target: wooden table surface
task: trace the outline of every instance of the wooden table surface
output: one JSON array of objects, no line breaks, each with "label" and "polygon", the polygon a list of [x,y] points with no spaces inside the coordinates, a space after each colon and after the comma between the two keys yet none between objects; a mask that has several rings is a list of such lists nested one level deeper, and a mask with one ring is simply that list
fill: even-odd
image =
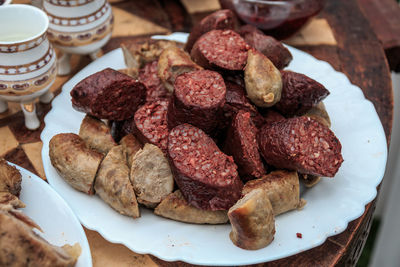
[{"label": "wooden table surface", "polygon": [[[371,8],[358,6],[372,0],[327,0],[324,10],[300,32],[285,42],[309,53],[319,59],[327,61],[337,70],[347,75],[351,82],[360,87],[368,99],[372,101],[382,122],[389,145],[393,113],[393,99],[390,72],[384,49],[393,46],[398,49],[395,43],[388,44],[384,39],[389,40],[388,34],[379,31],[382,26],[367,20],[365,16],[371,17]],[[192,25],[214,10],[219,9],[218,1],[214,0],[197,1],[193,0],[151,0],[141,1],[127,0],[125,1],[111,1],[115,18],[115,26],[112,38],[103,50],[106,52],[119,46],[122,41],[130,41],[157,33],[168,33],[176,31],[189,31]],[[375,207],[375,200],[367,205],[364,214],[359,218],[351,222],[343,233],[329,238],[325,243],[315,248],[290,257],[257,266],[352,266],[357,262],[369,232],[372,215]],[[41,148],[40,133],[43,128],[43,118],[51,108],[51,104],[43,104],[37,103],[38,114],[42,122],[40,129],[33,131],[27,130],[24,126],[23,116],[18,104],[10,104],[8,112],[0,114],[0,156],[29,170],[46,180],[41,159]],[[94,266],[189,266],[189,264],[178,262],[168,263],[149,255],[136,254],[122,245],[109,243],[96,232],[85,229],[91,249]],[[73,72],[74,74],[90,62],[88,57],[72,56]],[[51,90],[58,94],[62,85],[72,75],[64,77],[58,77]],[[392,56],[386,51],[389,61],[396,62],[398,54]],[[14,3],[28,3],[28,0],[15,0]],[[390,25],[395,25],[392,20]],[[394,70],[398,65],[394,64]]]}]

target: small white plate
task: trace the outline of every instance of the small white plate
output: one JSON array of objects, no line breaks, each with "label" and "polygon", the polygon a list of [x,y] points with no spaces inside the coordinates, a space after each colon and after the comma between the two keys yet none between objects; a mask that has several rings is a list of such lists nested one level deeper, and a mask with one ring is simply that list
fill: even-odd
[{"label": "small white plate", "polygon": [[[330,236],[338,234],[345,230],[349,222],[362,215],[366,205],[376,197],[376,187],[381,181],[385,170],[387,155],[386,140],[382,126],[372,103],[365,98],[360,88],[351,84],[344,74],[336,71],[328,63],[318,60],[310,55],[294,48],[289,47],[294,59],[287,68],[307,75],[323,84],[331,93],[324,102],[331,118],[333,131],[341,141],[344,162],[334,178],[325,178],[315,187],[303,192],[302,196],[308,203],[302,211],[292,211],[276,217],[276,233],[274,241],[268,247],[254,251],[247,251],[234,246],[229,238],[230,225],[197,225],[181,223],[156,216],[150,210],[142,209],[142,217],[136,220],[119,214],[96,196],[89,196],[75,190],[60,177],[52,166],[48,155],[50,139],[56,134],[69,132],[78,133],[84,114],[72,109],[70,91],[82,79],[105,68],[110,67],[118,70],[126,67],[124,61],[121,49],[117,49],[103,56],[86,67],[64,85],[61,93],[54,99],[52,109],[45,118],[45,127],[41,135],[43,143],[42,156],[45,172],[49,182],[61,196],[66,199],[83,225],[98,232],[110,242],[121,243],[137,253],[149,253],[164,260],[171,261],[179,260],[200,265],[243,265],[270,261],[293,255],[320,245]],[[169,36],[162,36],[156,38],[167,38],[182,42],[186,42],[187,34],[176,33]],[[296,238],[296,233],[302,233],[302,239]]]},{"label": "small white plate", "polygon": [[66,244],[72,245],[78,242],[81,247],[82,252],[75,267],[88,267],[92,266],[92,260],[89,245],[84,231],[81,225],[69,206],[45,181],[25,169],[14,164],[11,164],[19,170],[22,176],[22,181],[20,199],[26,204],[26,208],[19,209],[36,222],[44,232],[35,231],[51,244],[58,246],[62,246]]}]

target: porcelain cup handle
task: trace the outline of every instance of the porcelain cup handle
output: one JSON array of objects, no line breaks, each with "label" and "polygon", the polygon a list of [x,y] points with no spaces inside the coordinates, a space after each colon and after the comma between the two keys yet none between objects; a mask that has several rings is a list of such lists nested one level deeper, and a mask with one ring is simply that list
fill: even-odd
[{"label": "porcelain cup handle", "polygon": [[31,103],[22,103],[20,104],[25,118],[25,126],[30,130],[35,130],[39,128],[40,124],[40,122],[37,116],[36,111],[35,103],[33,102]]}]

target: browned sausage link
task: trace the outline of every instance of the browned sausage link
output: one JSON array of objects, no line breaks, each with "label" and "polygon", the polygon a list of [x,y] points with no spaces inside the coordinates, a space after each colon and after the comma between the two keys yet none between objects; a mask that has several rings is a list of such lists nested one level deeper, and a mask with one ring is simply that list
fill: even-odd
[{"label": "browned sausage link", "polygon": [[261,127],[264,123],[264,119],[253,104],[251,104],[245,94],[245,89],[241,86],[235,83],[229,81],[225,81],[226,89],[226,100],[225,104],[223,108],[224,118],[225,119],[221,121],[223,129],[229,126],[234,115],[240,110],[245,110],[250,112],[253,122],[257,128]]},{"label": "browned sausage link", "polygon": [[154,145],[150,144],[146,144],[143,148],[136,153],[132,161],[131,172],[131,181],[137,197],[138,202],[148,207],[154,208],[157,205],[169,194],[173,192],[174,181],[168,161],[161,149]]},{"label": "browned sausage link", "polygon": [[281,42],[270,36],[264,34],[252,25],[243,25],[239,30],[240,34],[249,45],[257,50],[269,58],[278,69],[282,69],[288,65],[292,59],[292,56],[290,52]]},{"label": "browned sausage link", "polygon": [[154,213],[160,216],[174,220],[188,223],[203,224],[223,224],[228,221],[227,212],[223,210],[219,211],[202,210],[194,207],[188,204],[188,202],[184,199],[180,190],[178,190],[168,195],[154,210]]},{"label": "browned sausage link", "polygon": [[100,165],[95,183],[96,194],[114,209],[120,213],[135,218],[140,217],[139,209],[134,190],[130,181],[129,174],[129,169],[127,165],[124,149],[120,144],[119,146],[113,147],[108,153]]},{"label": "browned sausage link", "polygon": [[341,153],[341,144],[334,134],[329,128],[318,122],[307,117],[295,117],[271,124],[266,124],[259,133],[259,142],[261,153],[267,163],[281,169],[286,169],[295,170],[300,173],[331,177],[335,175],[343,161]]},{"label": "browned sausage link", "polygon": [[124,148],[125,156],[126,154],[127,163],[130,170],[133,158],[138,151],[142,148],[142,145],[140,141],[138,141],[136,137],[132,134],[128,134],[121,139],[119,143]]},{"label": "browned sausage link", "polygon": [[247,51],[249,47],[240,35],[231,30],[215,30],[208,32],[199,38],[194,45],[191,51],[191,56],[194,62],[207,69],[236,71],[243,70],[246,64],[247,56]]},{"label": "browned sausage link", "polygon": [[174,83],[177,76],[184,73],[192,71],[204,69],[199,66],[191,60],[190,56],[186,52],[179,48],[175,47],[171,47],[166,49],[162,52],[158,61],[158,75],[162,81],[164,85],[169,92],[173,92],[174,88]]},{"label": "browned sausage link", "polygon": [[167,91],[158,75],[158,61],[156,60],[157,61],[150,62],[144,65],[144,67],[139,70],[139,76],[138,80],[143,83],[146,87],[146,101],[148,102],[166,98],[170,95],[168,91]]},{"label": "browned sausage link", "polygon": [[270,107],[274,105],[280,101],[282,88],[282,82],[281,75],[279,71],[268,58],[256,50],[250,49],[248,53],[247,63],[245,71],[245,85],[248,98],[258,107]]},{"label": "browned sausage link", "polygon": [[188,124],[182,124],[171,130],[168,140],[168,155],[174,174],[175,180],[183,195],[190,205],[201,209],[210,210],[224,210],[228,209],[239,199],[243,185],[237,173],[237,167],[232,158],[222,153],[212,139],[205,134],[202,130]]},{"label": "browned sausage link", "polygon": [[247,180],[260,177],[265,174],[266,171],[263,165],[258,149],[257,134],[258,130],[253,123],[250,116],[250,113],[243,110],[240,110],[233,118],[231,126],[228,131],[224,150],[228,155],[232,155],[238,167],[239,174],[242,180]]},{"label": "browned sausage link", "polygon": [[290,71],[281,71],[282,79],[282,92],[281,99],[276,105],[277,110],[283,114],[289,116],[298,115],[302,115],[309,110],[319,102],[325,98],[329,95],[329,91],[321,84],[305,75],[298,73]]},{"label": "browned sausage link", "polygon": [[226,88],[222,76],[216,72],[207,70],[202,70],[181,74],[175,81],[175,89],[168,108],[167,118],[168,122],[168,128],[171,129],[176,126],[183,123],[189,123],[203,130],[209,134],[212,134],[218,125],[219,117],[222,116],[222,108],[225,103]]},{"label": "browned sausage link", "polygon": [[246,183],[242,191],[243,195],[257,189],[261,189],[267,192],[269,200],[270,200],[275,216],[290,210],[301,208],[304,202],[300,199],[300,195],[299,178],[297,172],[291,171],[277,170],[279,171],[274,171],[258,179],[252,180]]},{"label": "browned sausage link", "polygon": [[167,118],[168,100],[159,100],[154,102],[149,102],[139,108],[135,114],[134,119],[134,132],[139,140],[143,143],[149,143],[153,144],[157,146],[165,152],[167,151],[168,130],[167,123]]},{"label": "browned sausage link", "polygon": [[72,101],[73,107],[77,110],[101,119],[118,120],[123,120],[132,117],[140,104],[144,101],[146,88],[143,84],[126,75],[112,69],[108,68],[89,76],[77,84],[71,91]]},{"label": "browned sausage link", "polygon": [[88,148],[83,140],[78,135],[71,133],[64,133],[53,136],[49,143],[49,156],[52,164],[64,180],[76,189],[85,193],[90,194],[94,194],[93,185],[98,168],[103,158],[103,154],[95,151]]},{"label": "browned sausage link", "polygon": [[106,154],[112,147],[117,146],[110,132],[110,128],[102,121],[88,115],[86,115],[81,124],[79,132],[79,136],[84,140],[89,147],[99,152]]},{"label": "browned sausage link", "polygon": [[265,247],[273,241],[275,232],[275,222],[272,207],[265,190],[257,189],[247,194],[232,207],[229,209],[228,216],[232,226],[232,230],[230,234],[230,238],[235,245],[241,248],[251,250],[256,250]]},{"label": "browned sausage link", "polygon": [[186,43],[185,48],[186,51],[190,52],[194,44],[203,34],[212,30],[216,30],[217,29],[221,30],[230,29],[234,29],[237,22],[236,17],[231,10],[227,9],[223,10],[219,10],[205,17],[197,24],[193,27]]},{"label": "browned sausage link", "polygon": [[8,192],[16,196],[19,196],[21,190],[21,186],[22,178],[20,173],[16,168],[16,167],[9,165],[5,159],[4,158],[0,158],[0,192]]}]

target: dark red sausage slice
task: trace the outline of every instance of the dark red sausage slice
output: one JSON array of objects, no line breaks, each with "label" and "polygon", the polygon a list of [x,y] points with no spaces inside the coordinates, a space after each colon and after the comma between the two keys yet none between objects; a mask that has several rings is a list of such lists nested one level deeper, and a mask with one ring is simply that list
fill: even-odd
[{"label": "dark red sausage slice", "polygon": [[138,80],[143,83],[146,87],[147,88],[146,93],[146,101],[148,102],[166,98],[170,96],[168,92],[162,83],[158,75],[158,62],[157,60],[152,62],[147,63],[144,67],[139,70],[139,75]]},{"label": "dark red sausage slice", "polygon": [[271,109],[268,109],[264,115],[264,120],[266,124],[269,124],[277,122],[284,120],[285,120],[285,117],[283,115],[276,111]]},{"label": "dark red sausage slice", "polygon": [[199,38],[205,33],[217,29],[221,30],[230,29],[234,30],[236,22],[236,17],[230,9],[226,9],[224,10],[219,10],[205,17],[197,24],[193,27],[191,32],[188,38],[188,40],[185,46],[186,51],[190,52],[194,44],[197,40]]},{"label": "dark red sausage slice", "polygon": [[289,64],[292,59],[292,56],[290,52],[281,42],[270,36],[265,35],[258,29],[251,25],[244,25],[239,29],[239,33],[249,45],[268,57],[278,69],[282,69]]},{"label": "dark red sausage slice", "polygon": [[216,72],[207,70],[199,70],[201,71],[196,71],[185,73],[177,77],[175,81],[173,96],[170,103],[167,116],[169,130],[180,124],[189,123],[203,130],[211,135],[218,125],[219,119],[222,113],[222,108],[225,103],[226,88],[222,76]]},{"label": "dark red sausage slice", "polygon": [[168,130],[167,125],[167,118],[168,100],[157,100],[159,101],[148,102],[137,110],[134,116],[134,124],[130,131],[133,131],[138,139],[143,143],[150,143],[155,145],[165,152],[167,151]]},{"label": "dark red sausage slice", "polygon": [[281,71],[282,81],[282,92],[280,101],[275,105],[276,109],[285,115],[289,116],[298,115],[302,115],[329,95],[329,91],[321,84],[305,75],[298,73],[290,71]]},{"label": "dark red sausage slice", "polygon": [[194,62],[207,69],[227,70],[234,71],[243,70],[247,61],[247,51],[249,47],[240,35],[231,30],[214,30],[206,33],[199,38],[194,45],[191,51],[191,56]]},{"label": "dark red sausage slice", "polygon": [[225,81],[226,89],[226,100],[225,104],[223,108],[224,116],[225,119],[222,122],[224,126],[228,127],[230,124],[235,114],[240,110],[245,110],[250,112],[253,123],[257,126],[257,128],[261,127],[264,123],[264,119],[253,104],[251,104],[245,94],[245,89],[241,86],[235,83],[229,81]]},{"label": "dark red sausage slice", "polygon": [[207,210],[225,210],[230,208],[240,197],[243,184],[240,179],[237,172],[237,167],[232,158],[222,153],[212,139],[206,135],[203,131],[189,124],[183,124],[176,127],[169,133],[168,142],[168,154],[175,180],[183,195],[188,202],[195,207]]},{"label": "dark red sausage slice", "polygon": [[72,104],[75,109],[100,119],[119,120],[123,120],[132,117],[140,104],[145,100],[146,88],[141,82],[136,81],[129,76],[109,68],[108,68],[89,76],[77,84],[71,91],[72,100]]},{"label": "dark red sausage slice", "polygon": [[232,155],[236,164],[237,164],[240,177],[245,180],[249,180],[254,178],[258,178],[265,174],[266,172],[259,153],[257,138],[257,134],[258,130],[252,122],[250,113],[243,110],[240,110],[233,118],[231,126],[228,131],[224,150],[228,155]]},{"label": "dark red sausage slice", "polygon": [[286,169],[295,170],[300,173],[321,176],[333,177],[337,172],[343,161],[341,153],[341,144],[334,134],[329,128],[318,122],[308,117],[296,117],[266,125],[260,130],[258,138],[261,153],[267,163],[276,167]]}]

